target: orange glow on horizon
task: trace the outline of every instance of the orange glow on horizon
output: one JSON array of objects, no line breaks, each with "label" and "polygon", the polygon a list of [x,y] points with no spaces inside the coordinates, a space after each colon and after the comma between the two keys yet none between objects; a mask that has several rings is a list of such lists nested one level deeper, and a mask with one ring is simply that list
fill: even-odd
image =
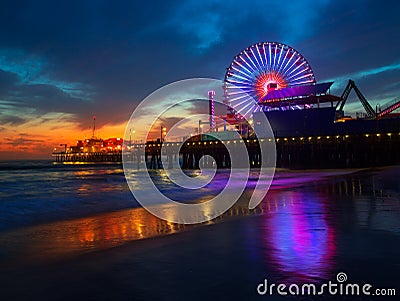
[{"label": "orange glow on horizon", "polygon": [[[76,145],[77,141],[92,137],[92,129],[83,129],[79,127],[71,121],[49,120],[44,123],[37,124],[33,121],[20,125],[4,127],[0,128],[0,160],[47,159],[51,159],[51,153],[55,147],[61,147],[60,144],[66,144],[70,147]],[[125,122],[117,125],[106,125],[96,129],[95,136],[105,139],[113,137],[123,137],[125,126]]]}]

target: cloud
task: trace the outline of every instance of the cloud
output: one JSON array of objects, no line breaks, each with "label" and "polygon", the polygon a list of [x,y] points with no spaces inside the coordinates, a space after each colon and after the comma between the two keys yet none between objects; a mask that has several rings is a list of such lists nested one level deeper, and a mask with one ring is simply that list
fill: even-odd
[{"label": "cloud", "polygon": [[338,76],[338,77],[327,79],[327,81],[333,81],[337,84],[341,86],[344,86],[349,79],[356,80],[371,78],[375,78],[378,76],[382,76],[383,78],[387,77],[384,75],[389,74],[389,77],[392,77],[394,71],[395,72],[399,72],[400,70],[400,63],[392,63],[394,64],[368,69],[366,69],[351,73]]},{"label": "cloud", "polygon": [[20,147],[27,145],[31,146],[33,144],[39,144],[44,142],[44,140],[40,139],[36,139],[20,137],[16,138],[10,138],[6,137],[5,139],[4,137],[5,143],[13,146],[22,146]]},{"label": "cloud", "polygon": [[22,124],[26,122],[26,120],[17,116],[4,115],[0,113],[0,125],[9,125],[13,126],[14,125],[18,125]]},{"label": "cloud", "polygon": [[[335,82],[331,92],[334,94],[340,95],[346,86],[349,79],[354,80],[357,86],[368,100],[373,106],[378,105],[384,106],[384,105],[400,95],[399,89],[400,85],[399,81],[394,82],[391,80],[400,77],[400,63],[394,63],[394,64],[368,69],[361,70],[357,72],[355,72],[326,80]],[[349,97],[345,109],[350,112],[363,111],[362,106],[354,92]]]}]

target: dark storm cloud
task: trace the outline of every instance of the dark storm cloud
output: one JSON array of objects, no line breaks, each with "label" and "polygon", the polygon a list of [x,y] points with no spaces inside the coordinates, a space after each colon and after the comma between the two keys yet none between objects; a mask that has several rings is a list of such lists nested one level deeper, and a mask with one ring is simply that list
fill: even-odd
[{"label": "dark storm cloud", "polygon": [[[0,92],[10,89],[14,92],[10,97],[18,103],[30,106],[40,113],[47,111],[74,113],[83,125],[95,113],[100,124],[125,122],[139,101],[156,89],[170,82],[190,77],[212,77],[222,79],[226,68],[233,57],[244,48],[258,41],[279,41],[290,44],[304,55],[313,67],[318,80],[330,79],[400,62],[398,31],[400,22],[397,16],[400,6],[397,1],[378,2],[374,1],[253,1],[249,3],[240,1],[201,1],[147,2],[125,1],[118,2],[104,1],[9,1],[6,9],[0,11],[0,48],[22,50],[46,62],[38,67],[41,81],[17,83],[18,72],[0,65],[0,69],[9,71],[1,73]],[[361,78],[366,94],[378,97],[380,93],[391,94],[396,87],[392,77],[397,74],[396,70],[373,76],[374,84],[368,83],[368,78]],[[64,86],[69,83],[81,83],[80,95],[73,95]]]}]

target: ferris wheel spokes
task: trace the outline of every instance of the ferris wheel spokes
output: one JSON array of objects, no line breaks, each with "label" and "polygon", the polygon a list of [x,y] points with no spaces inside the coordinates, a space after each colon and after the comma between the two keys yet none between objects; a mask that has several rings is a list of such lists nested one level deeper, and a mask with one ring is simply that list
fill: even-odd
[{"label": "ferris wheel spokes", "polygon": [[[226,99],[233,104],[238,112],[246,114],[251,113],[255,110],[260,110],[258,103],[262,102],[267,105],[264,100],[266,96],[274,90],[278,90],[287,87],[292,87],[304,84],[311,84],[315,83],[315,78],[312,69],[304,57],[294,49],[282,43],[269,42],[255,44],[245,49],[236,56],[231,64],[227,69],[225,80],[225,91]],[[269,103],[275,100],[269,100]]]}]

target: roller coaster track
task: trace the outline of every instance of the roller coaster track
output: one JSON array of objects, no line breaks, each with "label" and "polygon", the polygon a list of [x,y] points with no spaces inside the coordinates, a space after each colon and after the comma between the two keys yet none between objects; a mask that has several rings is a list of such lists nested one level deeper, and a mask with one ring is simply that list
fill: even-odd
[{"label": "roller coaster track", "polygon": [[341,99],[337,104],[336,107],[339,111],[342,111],[346,101],[352,89],[354,90],[356,94],[364,108],[368,116],[368,118],[373,119],[377,118],[377,115],[375,111],[371,106],[367,100],[358,88],[353,80],[349,80],[349,81],[345,89],[342,94]]},{"label": "roller coaster track", "polygon": [[398,108],[400,108],[400,97],[398,97],[396,98],[385,105],[385,107],[378,113],[377,117],[380,118],[381,118],[387,115]]}]

